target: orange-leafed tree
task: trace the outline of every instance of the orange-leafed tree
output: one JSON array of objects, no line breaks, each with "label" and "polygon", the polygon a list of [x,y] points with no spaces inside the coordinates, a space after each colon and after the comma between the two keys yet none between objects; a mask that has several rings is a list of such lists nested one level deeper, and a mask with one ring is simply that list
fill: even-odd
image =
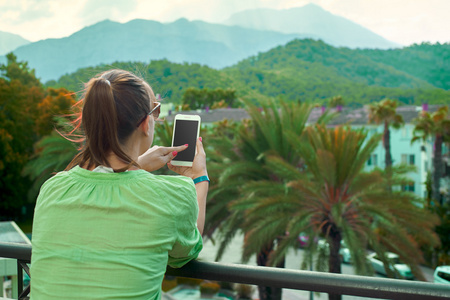
[{"label": "orange-leafed tree", "polygon": [[0,193],[1,197],[0,206],[0,219],[17,219],[20,215],[21,208],[26,199],[27,189],[30,184],[29,179],[22,176],[22,171],[25,164],[30,156],[33,152],[33,145],[39,138],[34,130],[38,104],[44,97],[44,90],[38,79],[34,76],[34,71],[29,69],[27,63],[22,62],[18,62],[16,56],[11,53],[6,56],[7,60],[6,64],[0,64],[0,179]]},{"label": "orange-leafed tree", "polygon": [[47,91],[46,96],[38,105],[37,110],[38,112],[36,121],[36,131],[40,136],[44,136],[49,135],[56,125],[55,120],[55,116],[68,115],[72,113],[72,106],[76,104],[75,94],[70,92],[63,88],[56,89],[50,88]]}]

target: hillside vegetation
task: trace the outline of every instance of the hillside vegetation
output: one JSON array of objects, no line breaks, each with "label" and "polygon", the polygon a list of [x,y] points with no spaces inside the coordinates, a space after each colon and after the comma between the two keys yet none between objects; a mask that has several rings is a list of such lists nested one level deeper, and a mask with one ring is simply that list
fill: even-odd
[{"label": "hillside vegetation", "polygon": [[[398,100],[406,104],[420,104],[426,102],[431,104],[450,103],[450,91],[442,88],[445,84],[450,68],[447,62],[441,63],[449,45],[427,45],[406,47],[400,50],[354,50],[346,48],[336,48],[319,41],[307,39],[297,40],[244,60],[233,66],[222,70],[217,70],[197,64],[179,64],[163,60],[153,61],[148,64],[137,62],[122,62],[81,69],[74,73],[63,76],[57,81],[51,81],[46,84],[53,87],[64,87],[70,90],[78,91],[82,90],[82,83],[101,71],[113,68],[119,68],[129,70],[139,74],[151,84],[155,91],[171,102],[180,103],[183,93],[188,87],[199,88],[232,88],[236,90],[238,97],[253,100],[269,97],[281,97],[291,101],[313,102],[321,104],[338,95],[342,96],[347,105],[358,106],[388,97]],[[416,68],[411,71],[400,62],[403,56],[409,56],[409,60],[417,61]],[[423,51],[415,51],[417,47],[431,48],[427,53],[427,59],[423,58]],[[418,74],[434,74],[427,76],[419,76]]]}]

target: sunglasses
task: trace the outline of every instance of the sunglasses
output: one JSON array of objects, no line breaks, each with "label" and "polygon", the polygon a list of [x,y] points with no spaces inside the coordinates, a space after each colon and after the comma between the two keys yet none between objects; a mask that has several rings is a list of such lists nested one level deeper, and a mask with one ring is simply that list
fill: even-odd
[{"label": "sunglasses", "polygon": [[157,105],[147,114],[150,115],[154,113],[154,118],[157,120],[159,117],[161,110],[160,111],[161,105],[161,103],[157,102],[155,102],[153,103]]},{"label": "sunglasses", "polygon": [[[157,105],[146,115],[152,115],[153,113],[153,116],[156,121],[160,121],[159,117],[161,110],[161,103],[155,101],[155,102],[153,103]],[[138,126],[144,121],[147,116],[145,116],[138,124]]]}]

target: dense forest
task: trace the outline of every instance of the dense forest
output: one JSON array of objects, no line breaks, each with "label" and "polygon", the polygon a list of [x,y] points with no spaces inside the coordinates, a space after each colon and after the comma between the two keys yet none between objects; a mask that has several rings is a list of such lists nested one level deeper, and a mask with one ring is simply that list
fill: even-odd
[{"label": "dense forest", "polygon": [[62,76],[58,81],[50,81],[45,85],[56,88],[63,87],[73,91],[81,91],[84,83],[97,73],[112,68],[119,68],[129,70],[139,74],[151,84],[155,91],[169,102],[180,104],[186,88],[235,89],[239,98],[251,100],[259,100],[265,98],[281,97],[289,101],[311,102],[322,104],[332,97],[340,95],[346,104],[355,107],[387,98],[396,99],[403,103],[420,105],[425,102],[432,104],[450,103],[449,61],[444,58],[450,56],[450,44],[424,44],[392,50],[354,50],[347,48],[336,48],[319,41],[307,39],[293,41],[285,45],[246,59],[231,67],[220,70],[197,64],[182,64],[161,60],[146,62],[120,62],[81,69],[76,72]]},{"label": "dense forest", "polygon": [[363,54],[369,57],[374,61],[391,66],[398,70],[402,71],[423,80],[427,81],[435,86],[446,90],[450,90],[450,44],[435,44],[423,43],[419,45],[417,44],[402,49],[380,50],[368,49],[359,51]]}]

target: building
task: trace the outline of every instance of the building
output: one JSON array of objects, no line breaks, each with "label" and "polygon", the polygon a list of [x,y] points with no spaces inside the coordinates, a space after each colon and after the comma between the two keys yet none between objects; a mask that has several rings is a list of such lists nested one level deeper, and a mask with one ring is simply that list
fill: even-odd
[{"label": "building", "polygon": [[[419,141],[411,143],[414,128],[413,119],[418,117],[419,112],[423,109],[421,106],[402,106],[397,108],[397,113],[403,117],[405,125],[397,130],[390,127],[390,133],[391,153],[394,164],[407,164],[415,166],[416,172],[408,174],[412,181],[410,183],[401,187],[403,190],[413,192],[420,197],[425,197],[427,192],[425,183],[427,178],[427,173],[432,170],[433,143],[431,139],[427,142]],[[347,124],[353,128],[366,128],[371,136],[375,134],[382,134],[384,130],[384,125],[368,124],[368,118],[369,112],[368,107],[354,109],[346,107],[332,110],[337,114],[327,125],[334,126]],[[244,109],[230,108],[229,109],[203,110],[171,113],[165,117],[168,122],[172,122],[176,113],[191,114],[196,114],[201,115],[203,126],[209,126],[216,122],[225,119],[239,121],[250,117]],[[381,141],[379,145],[366,163],[366,169],[371,170],[377,167],[381,168],[385,168],[385,151]],[[325,110],[320,107],[312,109],[308,123],[315,123]],[[443,180],[441,185],[443,192],[450,190],[448,176]],[[428,111],[432,112],[437,110],[440,105],[428,105]],[[448,153],[448,149],[444,148],[444,154]],[[449,164],[448,159],[446,157],[447,169]]]}]

